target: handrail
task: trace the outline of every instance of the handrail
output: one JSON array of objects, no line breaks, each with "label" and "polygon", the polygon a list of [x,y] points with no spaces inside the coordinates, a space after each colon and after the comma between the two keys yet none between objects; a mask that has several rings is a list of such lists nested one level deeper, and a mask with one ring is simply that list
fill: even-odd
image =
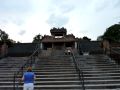
[{"label": "handrail", "polygon": [[[40,49],[38,46],[37,49],[27,58],[29,58],[24,64],[20,66],[19,70],[14,73],[13,80],[13,90],[18,90],[15,88],[18,88],[18,84],[20,84],[20,80],[16,80],[20,74],[22,77],[24,69],[24,68],[30,66],[32,66],[35,61],[34,54],[35,56],[37,52],[38,54]],[[15,82],[18,81],[18,83]]]},{"label": "handrail", "polygon": [[111,52],[113,52],[117,54],[120,54],[120,52],[116,51],[112,49],[111,48]]},{"label": "handrail", "polygon": [[114,59],[118,61],[119,64],[120,55],[120,52],[117,51],[112,48],[110,48],[110,52],[109,57]]},{"label": "handrail", "polygon": [[74,54],[72,50],[72,55],[74,64],[77,72],[79,75],[79,80],[80,80],[82,85],[82,89],[85,90],[84,77],[82,70],[81,71],[78,65]]}]

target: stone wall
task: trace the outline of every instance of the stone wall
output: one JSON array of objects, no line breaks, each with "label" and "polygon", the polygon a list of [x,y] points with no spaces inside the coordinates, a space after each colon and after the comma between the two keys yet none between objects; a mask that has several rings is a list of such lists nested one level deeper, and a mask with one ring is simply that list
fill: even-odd
[{"label": "stone wall", "polygon": [[5,42],[2,46],[1,44],[0,52],[1,50],[0,55],[2,57],[3,57],[7,55],[8,53],[8,46]]}]

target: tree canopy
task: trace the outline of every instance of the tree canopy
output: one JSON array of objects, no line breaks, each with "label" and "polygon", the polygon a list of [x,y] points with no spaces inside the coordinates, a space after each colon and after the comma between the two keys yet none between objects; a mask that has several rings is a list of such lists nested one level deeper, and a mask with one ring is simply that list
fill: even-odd
[{"label": "tree canopy", "polygon": [[39,34],[34,37],[32,42],[34,43],[38,43],[41,42],[42,36],[43,35]]},{"label": "tree canopy", "polygon": [[9,35],[4,31],[3,32],[0,28],[0,44],[7,43],[8,46],[11,46],[14,42],[15,44],[15,41],[11,39],[9,39]]},{"label": "tree canopy", "polygon": [[105,33],[101,36],[98,37],[98,39],[102,38],[102,39],[106,38],[112,41],[116,42],[120,42],[120,24],[115,24],[106,29]]},{"label": "tree canopy", "polygon": [[86,36],[84,36],[83,39],[84,40],[90,41],[91,39]]},{"label": "tree canopy", "polygon": [[8,38],[8,34],[6,33],[0,29],[0,41],[6,41]]}]

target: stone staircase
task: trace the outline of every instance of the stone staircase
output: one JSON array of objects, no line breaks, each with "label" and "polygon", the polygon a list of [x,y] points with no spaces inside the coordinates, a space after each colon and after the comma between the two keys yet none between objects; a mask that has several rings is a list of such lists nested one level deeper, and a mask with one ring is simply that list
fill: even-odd
[{"label": "stone staircase", "polygon": [[35,66],[35,70],[34,70],[36,74],[35,89],[36,90],[80,90],[81,88],[81,87],[78,75],[74,66],[74,64],[71,57],[67,56],[62,56],[58,57],[53,57],[45,58],[41,58],[38,60],[37,61]]},{"label": "stone staircase", "polygon": [[[35,84],[35,90],[80,90],[81,86],[80,84],[79,77],[74,66],[74,64],[71,57],[69,56],[58,56],[56,57],[40,58],[38,59],[37,57],[35,64],[33,66],[33,71],[34,71],[36,75]],[[13,57],[15,58],[9,57],[4,60],[0,60],[0,90],[13,90],[13,82],[14,72],[18,70],[23,63],[25,63],[25,62],[24,58],[19,58]],[[15,90],[22,90],[23,82],[19,83],[19,79],[22,77],[20,76],[18,77],[18,81],[15,82],[18,83],[18,89]]]},{"label": "stone staircase", "polygon": [[[81,82],[79,79],[78,73],[77,73],[71,56],[67,56],[61,55],[63,56],[58,55],[60,56],[53,56],[41,58],[36,58],[36,61],[34,65],[33,66],[33,71],[34,71],[36,75],[35,84],[35,90],[82,90],[82,87]],[[104,55],[100,55],[98,54],[96,55],[91,55],[85,56],[81,55],[81,56],[78,55],[75,57],[78,65],[81,69],[83,71],[85,87],[86,90],[120,90],[120,66],[118,65],[112,60],[108,57]],[[0,62],[0,90],[13,90],[13,78],[14,72],[18,70],[23,63],[29,58],[25,57],[6,57],[8,58],[1,59]],[[17,90],[22,90],[23,81],[22,83],[19,83],[18,88]],[[19,75],[18,81],[20,77],[21,78]]]},{"label": "stone staircase", "polygon": [[79,66],[83,72],[84,77],[85,89],[88,90],[120,90],[120,66],[118,65],[112,60],[108,57],[104,55],[91,55],[87,56],[77,56],[76,58]]},{"label": "stone staircase", "polygon": [[13,90],[13,82],[14,72],[18,71],[18,70],[21,66],[22,64],[26,62],[27,58],[28,57],[5,57],[7,58],[0,59],[0,90]]}]

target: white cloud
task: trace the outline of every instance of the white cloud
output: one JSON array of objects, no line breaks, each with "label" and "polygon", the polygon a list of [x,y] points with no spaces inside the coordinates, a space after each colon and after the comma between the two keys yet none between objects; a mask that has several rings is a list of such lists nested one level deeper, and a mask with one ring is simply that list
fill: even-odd
[{"label": "white cloud", "polygon": [[11,23],[7,22],[9,23],[4,24],[6,25],[1,25],[1,29],[5,31],[7,34],[8,32],[9,37],[14,40],[19,40],[21,36],[17,33],[20,31],[20,27],[15,24]]},{"label": "white cloud", "polygon": [[4,30],[9,34],[10,38],[11,38],[17,41],[27,42],[31,42],[34,36],[40,33],[40,34],[44,35],[45,34],[50,34],[50,29],[54,26],[60,27],[64,26],[68,29],[68,33],[72,33],[79,37],[87,36],[93,39],[96,39],[99,35],[103,34],[106,28],[115,23],[120,22],[120,9],[120,5],[119,0],[72,0],[25,0],[27,1],[22,0],[18,1],[19,0],[6,0],[3,2],[4,1],[0,1],[3,5],[0,6],[0,13],[1,11],[0,18],[0,28]]},{"label": "white cloud", "polygon": [[69,19],[68,17],[61,15],[55,16],[57,15],[52,14],[52,16],[51,14],[47,21],[48,24],[52,27],[63,27],[68,23]]},{"label": "white cloud", "polygon": [[31,11],[31,3],[32,5],[31,0],[18,0],[20,1],[16,0],[0,0],[0,5],[1,3],[0,8],[1,13],[2,12],[15,13],[25,13],[29,11]]},{"label": "white cloud", "polygon": [[27,31],[23,30],[19,32],[19,36],[20,34],[21,36],[25,34],[25,32]]},{"label": "white cloud", "polygon": [[[32,16],[27,19],[22,27],[26,30],[26,34],[25,34],[27,38],[23,40],[27,42],[30,41],[28,42],[32,41],[34,36],[40,33],[40,34],[44,35],[45,34],[49,34],[49,32],[50,28],[48,24],[45,23],[47,22],[45,22],[47,18],[46,18],[45,14],[43,17],[43,15],[38,13],[39,14],[36,14]],[[27,39],[28,38],[30,39]]]}]

